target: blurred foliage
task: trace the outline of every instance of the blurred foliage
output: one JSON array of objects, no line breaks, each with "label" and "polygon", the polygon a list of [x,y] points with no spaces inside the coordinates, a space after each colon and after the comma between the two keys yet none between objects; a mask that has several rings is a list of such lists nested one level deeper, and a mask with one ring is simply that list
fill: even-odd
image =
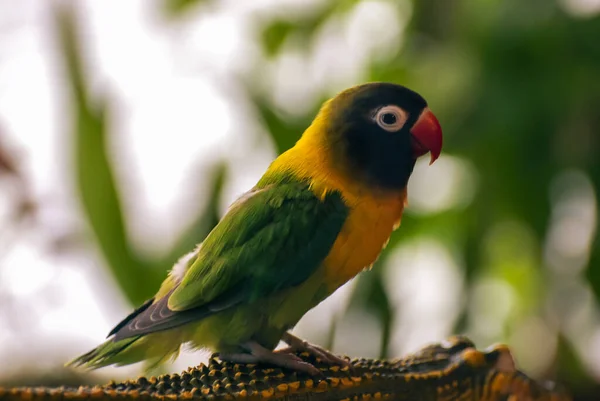
[{"label": "blurred foliage", "polygon": [[[554,217],[553,189],[557,176],[573,170],[590,183],[596,197],[600,182],[599,148],[600,106],[600,16],[576,17],[565,12],[557,1],[477,0],[414,0],[408,8],[404,2],[390,2],[400,14],[412,9],[411,18],[403,33],[402,45],[395,51],[369,61],[361,81],[393,81],[415,88],[428,99],[445,129],[445,154],[475,167],[477,187],[469,204],[428,213],[406,212],[400,234],[395,235],[371,274],[361,275],[348,308],[364,308],[382,324],[381,357],[391,356],[390,343],[395,313],[403,305],[393,305],[384,285],[384,268],[392,252],[413,238],[433,238],[447,246],[464,270],[465,302],[454,323],[454,332],[470,331],[476,317],[470,313],[477,285],[487,278],[506,283],[516,295],[517,305],[501,323],[503,336],[508,339],[525,318],[540,318],[556,338],[556,356],[544,375],[557,376],[579,394],[593,394],[594,380],[582,362],[582,348],[566,331],[568,317],[553,309],[562,293],[553,294],[549,283],[573,280],[594,293],[596,313],[600,296],[600,236],[594,234],[583,274],[565,275],[552,269],[545,257]],[[84,74],[76,18],[64,7],[57,15],[61,46],[73,99],[75,118],[71,133],[77,185],[86,218],[111,272],[133,306],[152,296],[171,263],[201,241],[219,219],[218,205],[226,177],[224,163],[205,173],[212,178],[207,203],[167,254],[157,261],[136,253],[126,231],[126,220],[107,147],[111,105],[104,99],[90,96]],[[288,49],[300,50],[308,58],[321,29],[331,20],[345,17],[365,0],[329,1],[301,15],[261,20],[257,33],[265,60],[276,60]],[[318,109],[322,101],[333,94],[324,86],[307,112],[292,116],[280,112],[277,106],[250,78],[242,82],[248,99],[279,153],[292,146]],[[161,4],[166,15],[181,16],[207,1],[196,0],[164,0]],[[0,167],[9,165],[5,160],[0,152]],[[578,262],[567,257],[563,264]],[[565,306],[564,314],[575,313]]]},{"label": "blurred foliage", "polygon": [[213,176],[213,182],[207,194],[210,200],[176,242],[172,250],[168,251],[164,260],[148,260],[135,253],[133,246],[127,236],[121,202],[107,150],[107,131],[106,124],[109,118],[109,112],[103,100],[96,98],[92,101],[84,84],[78,39],[75,33],[74,19],[67,8],[60,8],[57,17],[63,53],[76,108],[76,125],[72,131],[77,171],[78,186],[84,209],[90,225],[110,269],[124,293],[133,305],[139,305],[152,296],[164,278],[166,266],[172,265],[173,261],[191,250],[218,222],[218,206],[222,187],[225,176],[225,169],[223,165],[216,166]]},{"label": "blurred foliage", "polygon": [[107,133],[107,122],[109,118],[109,112],[103,99],[96,99],[92,102],[85,84],[80,55],[81,51],[72,18],[65,9],[58,17],[61,37],[62,50],[65,57],[67,71],[76,108],[74,112],[76,124],[72,132],[74,144],[78,186],[84,210],[109,267],[126,295],[132,303],[139,304],[149,296],[149,289],[139,283],[138,277],[145,276],[149,286],[154,287],[159,285],[164,271],[151,268],[140,257],[134,253],[127,238],[121,204],[106,149]]},{"label": "blurred foliage", "polygon": [[199,6],[203,4],[208,4],[212,2],[209,0],[163,0],[162,5],[164,14],[170,17],[176,17],[184,15]]}]

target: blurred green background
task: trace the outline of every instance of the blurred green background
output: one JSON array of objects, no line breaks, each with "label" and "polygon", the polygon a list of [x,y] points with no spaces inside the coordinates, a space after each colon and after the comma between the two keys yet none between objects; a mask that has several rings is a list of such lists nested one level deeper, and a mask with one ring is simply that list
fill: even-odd
[{"label": "blurred green background", "polygon": [[[419,161],[409,187],[409,205],[401,225],[373,270],[358,277],[304,318],[296,329],[305,338],[351,356],[394,357],[457,332],[467,334],[481,347],[503,341],[512,347],[520,367],[535,378],[560,380],[581,400],[600,398],[600,238],[597,233],[597,193],[600,186],[600,2],[596,0],[340,0],[234,2],[223,0],[86,1],[0,3],[0,273],[0,385],[100,382],[138,373],[142,367],[105,370],[89,375],[61,368],[63,362],[96,345],[119,319],[154,293],[171,265],[206,235],[232,200],[251,187],[274,157],[294,144],[323,101],[348,86],[370,81],[389,81],[403,84],[423,94],[443,125],[445,140],[443,155],[431,168]],[[167,371],[197,363],[207,356],[188,354]]]}]

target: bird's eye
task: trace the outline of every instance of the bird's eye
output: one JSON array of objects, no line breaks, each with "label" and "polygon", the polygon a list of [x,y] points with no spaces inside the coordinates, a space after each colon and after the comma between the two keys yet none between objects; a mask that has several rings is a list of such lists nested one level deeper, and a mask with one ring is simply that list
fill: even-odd
[{"label": "bird's eye", "polygon": [[406,112],[399,107],[394,105],[388,105],[378,109],[375,114],[374,119],[377,124],[383,129],[389,132],[394,132],[398,131],[402,128],[406,121],[408,116]]},{"label": "bird's eye", "polygon": [[381,120],[385,125],[392,125],[396,123],[397,119],[395,114],[391,113],[386,113],[382,115]]}]

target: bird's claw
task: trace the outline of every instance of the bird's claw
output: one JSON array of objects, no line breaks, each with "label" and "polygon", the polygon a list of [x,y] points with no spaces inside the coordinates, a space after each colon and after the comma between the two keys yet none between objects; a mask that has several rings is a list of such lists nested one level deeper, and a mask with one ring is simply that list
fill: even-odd
[{"label": "bird's claw", "polygon": [[295,354],[274,352],[266,348],[255,342],[248,342],[242,346],[249,352],[229,353],[219,353],[218,356],[220,360],[236,363],[241,363],[245,364],[252,363],[265,363],[292,370],[305,373],[314,377],[321,377],[325,375],[316,367],[310,363],[303,360]]},{"label": "bird's claw", "polygon": [[292,355],[296,352],[307,352],[326,364],[335,365],[346,367],[351,371],[353,371],[353,367],[350,361],[347,357],[341,358],[326,350],[316,345],[311,344],[294,336],[289,333],[286,333],[283,338],[284,342],[288,343],[289,347],[276,351],[278,353],[284,353]]}]

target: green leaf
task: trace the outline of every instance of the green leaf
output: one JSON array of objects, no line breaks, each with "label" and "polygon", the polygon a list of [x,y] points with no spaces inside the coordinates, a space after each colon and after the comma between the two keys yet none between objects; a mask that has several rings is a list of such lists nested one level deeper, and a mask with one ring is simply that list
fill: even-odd
[{"label": "green leaf", "polygon": [[278,54],[283,44],[288,37],[294,30],[296,27],[292,23],[285,21],[275,21],[267,26],[262,32],[262,42],[264,51],[268,57],[272,57]]},{"label": "green leaf", "polygon": [[184,15],[192,10],[196,7],[202,4],[207,4],[211,3],[211,0],[163,0],[163,8],[164,14],[170,17],[178,17]]},{"label": "green leaf", "polygon": [[133,252],[127,237],[120,198],[115,182],[112,165],[107,150],[108,123],[109,117],[108,108],[104,99],[91,99],[87,89],[81,54],[81,44],[72,10],[62,7],[57,9],[55,14],[58,28],[59,40],[68,78],[67,84],[73,95],[74,111],[74,119],[71,134],[73,147],[77,188],[85,216],[95,236],[101,251],[114,277],[131,303],[137,305],[149,298],[159,285],[165,270],[153,269]]},{"label": "green leaf", "polygon": [[278,154],[282,153],[293,146],[300,137],[304,131],[310,124],[320,105],[318,105],[309,113],[299,118],[297,117],[286,116],[279,113],[263,98],[256,94],[251,94],[252,100],[265,127],[266,127],[271,138],[275,144]]}]

